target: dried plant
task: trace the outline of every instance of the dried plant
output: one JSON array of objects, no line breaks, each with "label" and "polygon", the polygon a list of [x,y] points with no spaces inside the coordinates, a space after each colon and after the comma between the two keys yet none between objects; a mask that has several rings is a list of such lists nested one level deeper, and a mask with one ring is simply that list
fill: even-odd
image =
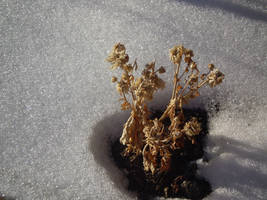
[{"label": "dried plant", "polygon": [[[106,60],[112,64],[111,69],[121,68],[122,74],[120,78],[112,77],[112,82],[117,84],[116,87],[121,97],[122,102],[121,107],[122,110],[131,110],[130,117],[124,125],[123,132],[120,141],[125,147],[124,156],[129,156],[132,161],[138,156],[142,154],[143,160],[144,170],[152,173],[152,174],[165,172],[170,168],[171,156],[173,151],[183,148],[185,139],[191,140],[194,145],[195,140],[195,136],[201,132],[201,125],[195,117],[186,122],[183,112],[183,105],[189,102],[189,100],[199,96],[199,89],[205,85],[213,87],[221,83],[225,75],[215,68],[213,64],[208,65],[209,73],[200,74],[196,63],[191,59],[194,55],[192,50],[187,49],[182,46],[174,46],[170,51],[170,60],[174,63],[175,67],[172,96],[166,109],[160,118],[150,119],[149,116],[150,113],[147,104],[148,101],[152,100],[155,92],[159,89],[164,89],[165,83],[158,75],[165,72],[165,67],[161,67],[155,70],[155,62],[147,64],[143,70],[141,77],[136,78],[133,73],[139,68],[135,59],[133,64],[128,63],[129,57],[123,44],[117,43],[114,47]],[[169,118],[171,123],[167,128],[164,122],[164,118]],[[182,68],[181,63],[183,59],[186,66]]]}]

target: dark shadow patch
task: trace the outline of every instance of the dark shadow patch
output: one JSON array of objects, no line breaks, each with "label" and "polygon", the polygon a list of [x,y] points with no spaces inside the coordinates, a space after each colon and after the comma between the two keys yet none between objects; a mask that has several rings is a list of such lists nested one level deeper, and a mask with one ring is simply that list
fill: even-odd
[{"label": "dark shadow patch", "polygon": [[129,112],[120,112],[106,117],[95,125],[93,129],[93,134],[89,138],[89,149],[92,153],[96,162],[106,170],[106,172],[111,180],[115,185],[119,189],[130,196],[134,195],[131,192],[127,191],[127,180],[122,172],[117,167],[112,159],[111,147],[110,144],[120,137],[121,133],[122,133],[123,125],[126,121],[129,116]]},{"label": "dark shadow patch", "polygon": [[195,6],[219,9],[227,12],[232,13],[238,16],[249,18],[249,19],[261,21],[265,23],[267,22],[267,13],[263,12],[259,10],[255,10],[251,8],[228,1],[216,0],[176,0],[174,1],[183,2],[194,5]]}]

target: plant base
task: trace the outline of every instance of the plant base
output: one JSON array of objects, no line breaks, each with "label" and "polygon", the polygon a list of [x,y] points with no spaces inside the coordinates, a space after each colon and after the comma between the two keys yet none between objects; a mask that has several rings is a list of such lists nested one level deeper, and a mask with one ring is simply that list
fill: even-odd
[{"label": "plant base", "polygon": [[[192,199],[201,199],[206,196],[211,192],[211,186],[205,179],[196,175],[197,165],[194,161],[204,156],[203,145],[204,147],[204,139],[208,132],[207,123],[208,119],[206,111],[198,109],[190,110],[184,110],[185,119],[188,120],[192,117],[196,117],[202,125],[202,131],[196,138],[195,144],[192,144],[190,140],[186,141],[183,149],[172,152],[171,165],[169,171],[161,174],[155,174],[153,175],[149,172],[145,172],[143,168],[143,161],[142,156],[138,156],[134,161],[130,162],[129,157],[123,157],[122,154],[124,147],[118,140],[111,144],[112,146],[112,156],[117,166],[124,171],[129,181],[128,189],[137,192],[139,199],[150,199],[156,196],[173,197],[180,197]],[[151,118],[160,116],[161,112],[156,111]],[[163,122],[168,124],[168,118]]]}]

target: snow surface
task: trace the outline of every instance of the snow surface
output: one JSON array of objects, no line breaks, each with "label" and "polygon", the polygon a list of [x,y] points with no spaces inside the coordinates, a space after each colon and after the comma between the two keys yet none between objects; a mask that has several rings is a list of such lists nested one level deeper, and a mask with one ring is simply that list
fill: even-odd
[{"label": "snow surface", "polygon": [[[194,50],[196,60],[203,72],[208,63],[215,63],[226,75],[225,82],[216,89],[203,88],[199,99],[193,105],[208,109],[211,116],[207,152],[209,162],[198,161],[200,168],[199,173],[204,176],[211,182],[214,191],[206,199],[224,200],[229,199],[267,199],[267,58],[267,21],[266,0],[125,0],[115,1],[93,0],[51,0],[43,1],[39,0],[29,1],[1,0],[0,5],[0,56],[0,195],[11,199],[136,199],[136,195],[125,191],[127,181],[109,158],[108,140],[119,136],[121,128],[129,113],[124,113],[119,110],[118,96],[109,78],[118,72],[108,71],[108,64],[103,61],[113,45],[119,41],[125,44],[132,61],[137,58],[140,66],[154,60],[160,65],[166,66],[168,72],[163,77],[168,83],[165,91],[159,92],[151,106],[164,108],[168,100],[173,68],[168,60],[168,51],[174,44],[181,44]],[[220,111],[215,115],[213,110],[215,104],[220,105]]]}]

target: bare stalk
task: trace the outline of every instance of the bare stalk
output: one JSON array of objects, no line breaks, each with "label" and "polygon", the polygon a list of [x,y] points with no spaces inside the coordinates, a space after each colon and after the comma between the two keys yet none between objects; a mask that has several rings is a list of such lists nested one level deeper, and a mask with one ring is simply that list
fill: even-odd
[{"label": "bare stalk", "polygon": [[180,65],[181,61],[178,63],[177,64],[177,65],[174,77],[174,86],[172,94],[172,98],[170,99],[176,99],[176,95],[177,83],[181,80],[179,79],[178,78],[178,77],[180,69]]}]

